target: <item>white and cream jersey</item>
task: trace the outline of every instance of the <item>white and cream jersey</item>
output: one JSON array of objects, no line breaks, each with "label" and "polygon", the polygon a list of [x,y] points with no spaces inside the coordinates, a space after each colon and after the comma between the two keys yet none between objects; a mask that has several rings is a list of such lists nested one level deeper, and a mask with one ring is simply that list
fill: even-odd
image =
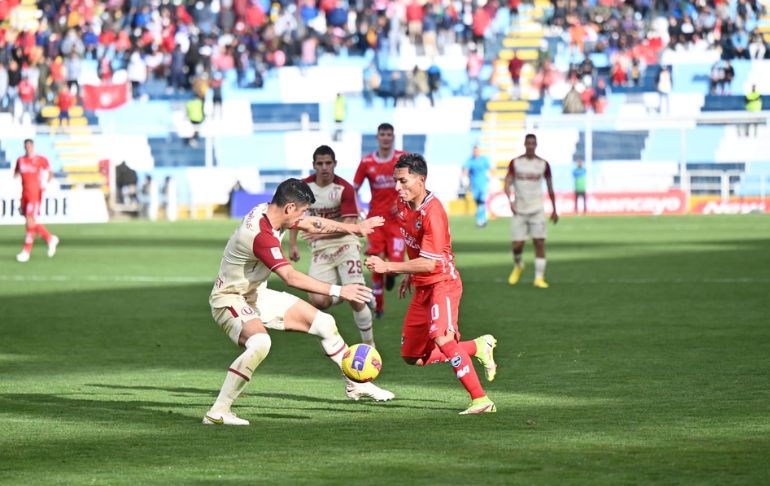
[{"label": "white and cream jersey", "polygon": [[264,203],[254,207],[244,218],[242,223],[229,239],[222,258],[218,275],[208,301],[213,308],[221,308],[239,304],[239,296],[252,306],[256,305],[257,294],[260,287],[264,287],[271,273],[282,266],[291,264],[284,256],[281,246],[281,240],[285,231],[274,230],[266,214],[268,204]]},{"label": "white and cream jersey", "polygon": [[544,210],[542,185],[543,179],[552,177],[549,163],[545,160],[536,156],[532,158],[523,155],[516,158],[512,159],[508,167],[508,175],[512,178],[515,195],[515,205],[517,213],[528,214],[536,213]]},{"label": "white and cream jersey", "polygon": [[[333,220],[340,221],[344,218],[358,218],[359,214],[355,190],[352,185],[339,176],[335,176],[332,182],[325,186],[319,186],[315,180],[315,174],[304,179],[311,189],[315,198],[315,203],[310,206],[307,212],[310,216],[315,216]],[[352,235],[344,235],[337,237],[320,239],[310,243],[313,252],[347,243],[358,243],[357,237]]]}]

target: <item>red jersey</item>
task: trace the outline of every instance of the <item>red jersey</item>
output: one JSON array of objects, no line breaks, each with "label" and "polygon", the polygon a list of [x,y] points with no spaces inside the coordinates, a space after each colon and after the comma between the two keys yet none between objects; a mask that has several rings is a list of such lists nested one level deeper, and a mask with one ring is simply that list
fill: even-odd
[{"label": "red jersey", "polygon": [[430,285],[440,281],[460,279],[454,263],[455,258],[451,248],[451,239],[447,216],[442,203],[430,192],[421,205],[414,211],[407,203],[398,200],[398,213],[397,217],[410,260],[420,257],[436,260],[436,265],[432,273],[422,273],[412,274],[412,282],[416,287]]},{"label": "red jersey", "polygon": [[392,217],[392,210],[395,206],[398,199],[398,194],[395,188],[395,182],[393,178],[396,163],[401,155],[407,153],[399,150],[394,150],[390,159],[385,160],[379,159],[376,151],[365,156],[361,161],[354,177],[354,185],[357,191],[366,178],[369,182],[371,193],[371,199],[369,208],[368,217],[379,216],[387,218]]},{"label": "red jersey", "polygon": [[22,199],[35,200],[40,198],[42,194],[42,185],[44,176],[47,180],[47,173],[50,169],[49,161],[44,156],[34,155],[32,157],[22,156],[17,159],[16,165],[14,173],[20,175],[22,180]]}]

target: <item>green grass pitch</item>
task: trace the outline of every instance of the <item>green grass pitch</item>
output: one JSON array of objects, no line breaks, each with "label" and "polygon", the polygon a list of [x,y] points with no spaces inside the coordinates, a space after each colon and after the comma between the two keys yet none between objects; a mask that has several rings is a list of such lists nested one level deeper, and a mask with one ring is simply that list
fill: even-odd
[{"label": "green grass pitch", "polygon": [[[770,217],[761,214],[731,217],[567,218],[549,229],[547,291],[532,288],[532,245],[526,245],[527,270],[516,288],[505,283],[511,263],[508,220],[495,220],[484,230],[476,230],[470,217],[451,219],[455,252],[465,288],[459,324],[466,338],[489,332],[497,336],[498,379],[485,387],[499,408],[495,415],[458,417],[469,400],[448,366],[409,367],[399,359],[400,326],[406,303],[388,293],[385,318],[376,322],[376,339],[385,365],[377,384],[395,391],[398,399],[387,404],[346,401],[342,381],[313,336],[272,332],[273,348],[234,409],[253,424],[245,428],[204,427],[199,422],[216,395],[227,368],[238,352],[211,319],[207,299],[226,242],[237,221],[155,223],[138,222],[52,227],[62,241],[55,259],[46,258],[44,244],[38,241],[29,264],[14,261],[23,239],[22,227],[0,227],[0,484],[177,484],[181,483],[272,484],[761,484],[770,483]],[[333,308],[340,330],[350,344],[359,340],[348,306]],[[307,252],[296,267],[307,269]]]}]

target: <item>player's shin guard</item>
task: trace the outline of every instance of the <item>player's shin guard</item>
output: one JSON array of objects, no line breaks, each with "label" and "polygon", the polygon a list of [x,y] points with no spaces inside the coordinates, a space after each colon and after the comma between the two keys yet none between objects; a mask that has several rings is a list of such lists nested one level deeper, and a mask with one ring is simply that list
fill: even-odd
[{"label": "player's shin guard", "polygon": [[364,306],[362,310],[353,312],[354,321],[360,332],[362,342],[369,344],[373,344],[373,327],[371,310],[368,307]]},{"label": "player's shin guard", "polygon": [[450,341],[440,346],[441,350],[445,356],[449,358],[449,361],[457,377],[469,393],[472,399],[480,398],[486,395],[481,385],[473,364],[469,355],[461,345],[454,341]]},{"label": "player's shin guard", "polygon": [[[435,346],[428,358],[421,362],[422,366],[438,363],[443,363],[449,361],[447,357],[438,346]],[[472,341],[463,341],[457,344],[470,356],[474,356],[477,351],[477,346],[475,341],[471,340]]]},{"label": "player's shin guard", "polygon": [[379,313],[383,312],[384,308],[384,274],[373,273],[372,278],[372,288],[375,299],[376,304],[375,311]]},{"label": "player's shin guard", "polygon": [[543,279],[546,267],[546,259],[544,258],[535,258],[535,277],[538,279]]},{"label": "player's shin guard", "polygon": [[27,229],[25,236],[24,246],[23,247],[23,251],[30,254],[35,238],[36,234],[36,230],[34,229]]},{"label": "player's shin guard", "polygon": [[49,242],[50,238],[51,240],[51,235],[47,229],[41,224],[37,224],[36,226],[36,230],[37,234],[41,236],[41,237],[45,242]]},{"label": "player's shin guard", "polygon": [[334,318],[331,315],[321,311],[318,311],[308,332],[310,334],[317,336],[321,338],[321,345],[327,356],[340,367],[344,351],[347,349],[347,345],[339,334]]},{"label": "player's shin guard", "polygon": [[259,333],[250,337],[245,344],[245,351],[231,364],[226,377],[219,394],[211,410],[215,412],[225,412],[229,411],[231,406],[234,401],[241,393],[251,378],[254,371],[267,355],[271,346],[271,339],[269,335],[265,333]]}]

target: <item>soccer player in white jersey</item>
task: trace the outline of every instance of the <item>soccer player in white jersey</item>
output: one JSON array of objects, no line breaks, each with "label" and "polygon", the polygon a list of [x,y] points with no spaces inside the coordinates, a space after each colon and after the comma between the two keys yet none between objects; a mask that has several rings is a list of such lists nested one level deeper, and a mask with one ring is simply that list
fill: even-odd
[{"label": "soccer player in white jersey", "polygon": [[[383,224],[383,218],[370,218],[358,224],[347,224],[303,214],[315,201],[312,191],[306,183],[297,179],[288,179],[278,186],[271,202],[256,206],[245,216],[242,223],[230,238],[224,252],[218,275],[209,299],[213,317],[234,343],[246,348],[230,366],[218,397],[203,419],[203,423],[209,425],[249,425],[248,421],[237,417],[231,410],[231,405],[241,393],[257,367],[266,358],[272,344],[267,329],[303,332],[318,336],[325,353],[339,367],[347,345],[338,333],[334,318],[292,295],[267,288],[267,280],[273,271],[289,286],[312,293],[323,294],[353,302],[364,303],[372,299],[371,289],[360,284],[336,285],[321,282],[294,269],[283,254],[280,241],[287,229],[296,228],[314,234],[344,233],[366,236],[376,227]],[[370,383],[355,383],[343,377],[346,395],[353,400],[366,397],[381,401],[394,399],[393,394]]]},{"label": "soccer player in white jersey", "polygon": [[513,214],[512,223],[512,247],[514,262],[514,267],[509,276],[508,283],[514,286],[519,280],[524,268],[522,257],[525,241],[528,236],[532,238],[535,249],[535,272],[534,287],[545,289],[549,286],[545,280],[546,259],[545,254],[545,241],[547,234],[547,226],[544,209],[542,183],[544,179],[553,208],[550,217],[554,224],[558,222],[551,172],[549,163],[536,155],[537,140],[535,134],[526,134],[525,139],[525,153],[511,160],[504,183],[504,190],[509,200]]},{"label": "soccer player in white jersey", "polygon": [[[355,224],[358,220],[359,214],[354,187],[344,179],[334,174],[337,163],[333,149],[326,145],[321,145],[313,152],[313,166],[315,173],[304,180],[314,193],[315,201],[308,210],[308,214],[349,224]],[[358,238],[348,234],[305,234],[304,238],[309,241],[312,254],[308,275],[321,281],[333,284],[350,284],[354,283],[365,285],[361,255],[361,246]],[[354,321],[359,330],[363,342],[374,347],[372,313],[368,306],[359,302],[350,301]],[[338,298],[320,294],[310,293],[309,302],[319,309],[323,310],[338,302]],[[298,229],[292,229],[290,233],[290,260],[297,262],[300,258],[297,243]]]}]

